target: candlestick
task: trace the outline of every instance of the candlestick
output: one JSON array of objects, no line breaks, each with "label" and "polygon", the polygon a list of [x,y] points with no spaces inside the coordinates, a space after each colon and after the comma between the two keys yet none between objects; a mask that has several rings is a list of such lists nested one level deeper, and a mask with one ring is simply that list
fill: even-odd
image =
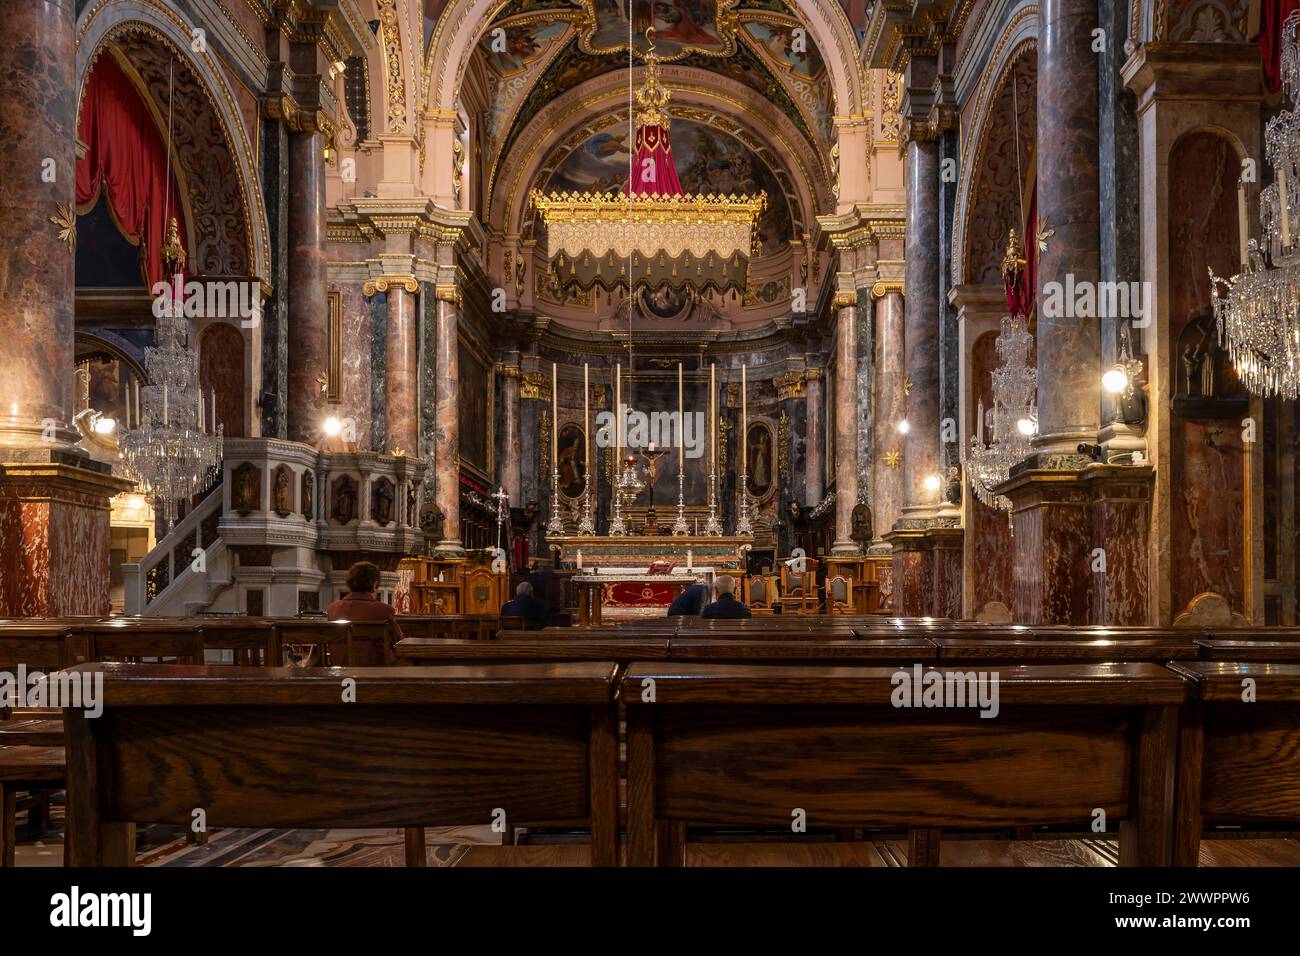
[{"label": "candlestick", "polygon": [[584,362],[584,478],[583,511],[578,530],[578,535],[594,535],[596,531],[593,518],[592,501],[593,474],[591,467],[591,441],[589,395],[589,364]]},{"label": "candlestick", "polygon": [[741,467],[739,492],[740,496],[740,507],[736,530],[737,535],[747,535],[752,533],[752,527],[749,515],[747,476],[747,367],[742,363],[742,388],[741,393],[742,403],[741,428],[739,434],[738,454]]},{"label": "candlestick", "polygon": [[1239,248],[1242,271],[1245,272],[1248,265],[1248,225],[1247,216],[1246,185],[1243,179],[1239,179],[1238,186],[1239,226]]},{"label": "candlestick", "polygon": [[551,446],[553,471],[557,470],[558,456],[558,377],[557,364],[553,362],[552,401],[552,441]]},{"label": "candlestick", "polygon": [[709,408],[708,412],[709,456],[710,463],[708,480],[709,492],[709,514],[705,524],[705,535],[721,536],[723,532],[717,513],[716,477],[717,441],[717,428],[718,420],[717,409],[716,364],[712,363],[710,367],[710,375]]},{"label": "candlestick", "polygon": [[164,426],[168,423],[168,397],[167,386],[164,382],[162,389],[163,419]]},{"label": "candlestick", "polygon": [[196,388],[197,412],[197,428],[200,433],[204,432],[205,426],[204,404],[202,400],[201,388]]},{"label": "candlestick", "polygon": [[615,436],[612,491],[612,516],[608,532],[612,536],[621,536],[627,533],[622,513],[622,493],[621,482],[623,466],[621,460],[622,416],[621,385],[621,362],[616,365],[615,384]]},{"label": "candlestick", "polygon": [[679,405],[678,428],[679,474],[678,478],[679,490],[676,519],[672,529],[673,536],[687,535],[691,532],[685,516],[684,499],[684,392],[683,364],[678,362]]},{"label": "candlestick", "polygon": [[218,425],[216,409],[215,388],[210,388],[211,419],[212,427],[212,432],[215,433]]}]

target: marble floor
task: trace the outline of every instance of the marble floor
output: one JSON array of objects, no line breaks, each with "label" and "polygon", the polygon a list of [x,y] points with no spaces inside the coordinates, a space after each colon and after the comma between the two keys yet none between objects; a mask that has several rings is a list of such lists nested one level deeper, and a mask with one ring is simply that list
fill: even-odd
[{"label": "marble floor", "polygon": [[[189,843],[181,827],[147,826],[139,829],[137,865],[160,867],[320,866],[337,867],[403,866],[403,833],[399,830],[300,829],[284,830],[219,828],[212,831],[203,845]],[[750,835],[714,836],[687,844],[687,866],[795,867],[800,866],[906,866],[907,841],[877,840],[842,842],[814,836],[800,844],[771,841]],[[521,832],[519,845],[501,846],[501,837],[487,825],[426,830],[429,866],[512,867],[586,866],[589,858],[584,834]],[[1019,840],[947,839],[941,846],[941,863],[946,866],[1037,867],[1050,866],[1110,867],[1118,864],[1117,843],[1102,839]],[[1201,866],[1300,866],[1299,839],[1210,840],[1202,843]],[[15,861],[18,867],[63,865],[63,810],[59,793],[51,807],[49,826],[38,838],[27,834],[20,816]]]}]

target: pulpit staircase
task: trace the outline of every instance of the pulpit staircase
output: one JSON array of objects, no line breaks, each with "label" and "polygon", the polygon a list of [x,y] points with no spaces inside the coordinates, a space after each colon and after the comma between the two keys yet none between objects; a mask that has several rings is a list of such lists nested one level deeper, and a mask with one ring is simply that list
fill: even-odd
[{"label": "pulpit staircase", "polygon": [[136,564],[124,564],[124,613],[129,614],[145,614],[163,616],[192,616],[208,608],[232,584],[230,555],[218,532],[224,496],[221,484],[217,485]]}]

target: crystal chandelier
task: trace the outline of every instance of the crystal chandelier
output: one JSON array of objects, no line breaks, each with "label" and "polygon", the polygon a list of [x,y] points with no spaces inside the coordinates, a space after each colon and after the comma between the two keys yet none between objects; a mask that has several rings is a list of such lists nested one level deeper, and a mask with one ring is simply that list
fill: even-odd
[{"label": "crystal chandelier", "polygon": [[684,194],[677,176],[669,136],[670,120],[666,108],[672,94],[659,82],[659,59],[652,41],[645,55],[646,83],[637,93],[635,149],[622,195],[570,192],[546,195],[533,189],[529,202],[545,222],[552,269],[562,287],[614,289],[642,285],[652,289],[689,286],[699,291],[744,289],[750,256],[758,253],[757,225],[767,196]]},{"label": "crystal chandelier", "polygon": [[[971,485],[978,499],[988,506],[1006,510],[1010,508],[1010,500],[992,491],[1009,477],[1010,469],[1032,453],[1032,439],[1036,431],[1036,370],[1029,360],[1032,341],[1025,316],[1010,315],[1003,317],[996,345],[1002,365],[992,372],[993,407],[985,411],[981,400],[978,411],[976,434],[972,436],[965,467],[971,478]],[[986,429],[989,440],[985,443]]]},{"label": "crystal chandelier", "polygon": [[[124,430],[119,443],[125,475],[138,483],[141,492],[158,500],[166,527],[175,523],[178,499],[187,499],[207,488],[213,481],[222,462],[223,427],[216,423],[214,395],[210,416],[205,414],[202,391],[198,384],[198,354],[187,345],[189,326],[182,303],[168,293],[157,321],[157,346],[145,348],[144,363],[151,384],[141,387],[140,428]],[[177,223],[173,218],[163,256],[171,274],[179,274],[185,260],[176,235]],[[213,426],[208,430],[206,419],[210,418]]]},{"label": "crystal chandelier", "polygon": [[1210,270],[1212,306],[1218,323],[1220,340],[1243,386],[1251,393],[1263,397],[1277,395],[1290,400],[1300,395],[1300,257],[1292,243],[1290,211],[1300,196],[1297,187],[1297,162],[1300,158],[1300,112],[1295,108],[1300,95],[1300,44],[1295,36],[1300,14],[1292,13],[1284,25],[1281,70],[1285,96],[1292,106],[1269,121],[1265,131],[1265,162],[1275,170],[1274,182],[1260,191],[1260,220],[1263,246],[1247,237],[1244,179],[1239,181],[1241,273],[1228,279],[1218,277]]}]

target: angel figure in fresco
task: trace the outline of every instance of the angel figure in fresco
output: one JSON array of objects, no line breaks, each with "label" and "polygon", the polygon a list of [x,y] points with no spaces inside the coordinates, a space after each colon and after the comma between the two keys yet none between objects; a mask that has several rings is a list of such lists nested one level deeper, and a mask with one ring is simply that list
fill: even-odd
[{"label": "angel figure in fresco", "polygon": [[687,0],[655,0],[653,7],[653,19],[656,24],[668,24],[662,30],[656,26],[656,37],[662,41],[672,41],[684,44],[709,45],[717,44],[719,38],[714,34],[701,27],[697,19],[703,19],[709,15],[702,4],[691,3]]}]

